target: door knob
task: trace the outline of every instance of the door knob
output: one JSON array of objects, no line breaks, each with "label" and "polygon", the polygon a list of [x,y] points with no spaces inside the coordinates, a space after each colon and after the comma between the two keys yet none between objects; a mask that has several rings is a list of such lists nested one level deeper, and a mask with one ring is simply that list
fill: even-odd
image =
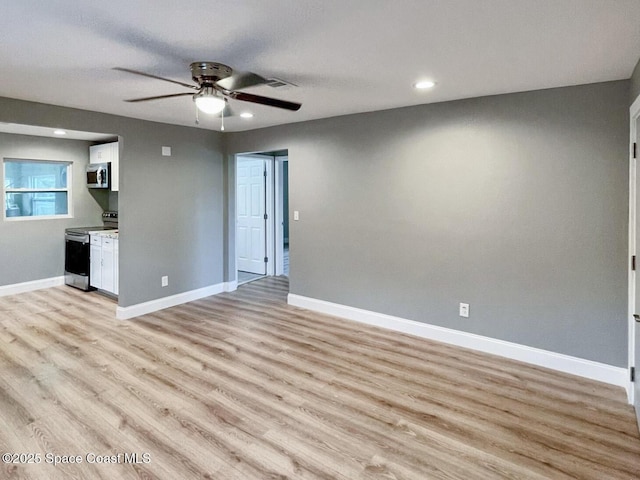
[{"label": "door knob", "polygon": [[638,314],[633,314],[633,316],[635,320],[635,321],[640,323],[640,315]]}]

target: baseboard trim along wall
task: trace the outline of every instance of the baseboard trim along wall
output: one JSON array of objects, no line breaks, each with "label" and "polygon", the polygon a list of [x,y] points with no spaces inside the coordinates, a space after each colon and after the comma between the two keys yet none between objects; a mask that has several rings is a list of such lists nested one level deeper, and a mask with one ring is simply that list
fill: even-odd
[{"label": "baseboard trim along wall", "polygon": [[505,341],[410,320],[293,294],[288,294],[288,301],[290,305],[363,323],[479,351],[591,379],[623,387],[628,391],[629,387],[628,371],[626,369],[540,349]]},{"label": "baseboard trim along wall", "polygon": [[59,286],[64,284],[64,276],[57,277],[54,277],[32,281],[15,284],[0,286],[0,296],[4,296],[18,294],[51,287]]},{"label": "baseboard trim along wall", "polygon": [[237,286],[234,287],[233,282],[225,282],[178,294],[126,307],[122,307],[118,306],[116,310],[116,319],[125,320],[164,309],[200,299],[205,297],[235,290]]},{"label": "baseboard trim along wall", "polygon": [[237,280],[235,280],[233,281],[224,283],[225,288],[224,291],[227,292],[232,292],[238,289],[238,284]]}]

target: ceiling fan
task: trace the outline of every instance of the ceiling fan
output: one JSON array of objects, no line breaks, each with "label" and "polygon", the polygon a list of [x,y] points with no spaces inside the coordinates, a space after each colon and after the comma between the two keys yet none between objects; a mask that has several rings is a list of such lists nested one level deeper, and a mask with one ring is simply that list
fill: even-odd
[{"label": "ceiling fan", "polygon": [[197,85],[190,84],[131,69],[118,67],[113,69],[117,70],[156,79],[176,84],[191,89],[191,92],[186,92],[124,100],[130,102],[141,102],[183,96],[191,96],[196,105],[198,110],[208,114],[224,114],[225,108],[230,114],[226,99],[233,99],[241,101],[260,104],[292,111],[300,110],[301,104],[238,91],[250,87],[269,83],[267,79],[257,74],[250,72],[234,72],[231,67],[217,62],[192,62],[190,66],[192,78]]}]

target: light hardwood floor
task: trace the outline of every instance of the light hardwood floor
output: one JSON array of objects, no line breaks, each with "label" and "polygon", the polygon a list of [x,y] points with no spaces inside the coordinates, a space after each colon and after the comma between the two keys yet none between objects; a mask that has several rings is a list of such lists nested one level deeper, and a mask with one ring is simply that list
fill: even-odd
[{"label": "light hardwood floor", "polygon": [[261,274],[256,274],[248,272],[242,271],[237,271],[237,279],[238,285],[242,285],[261,278],[263,278],[267,275]]},{"label": "light hardwood floor", "polygon": [[[301,310],[286,305],[287,281],[282,278],[267,278],[244,285],[235,292],[222,294],[127,321],[114,320],[115,304],[108,298],[63,287],[0,298],[0,452],[40,453],[42,464],[0,464],[0,479],[241,479],[386,479],[635,479],[640,478],[640,440],[631,407],[626,404],[622,389],[478,353]],[[122,464],[89,464],[85,455],[148,454],[151,463]],[[83,464],[54,466],[45,463],[46,453],[82,456]]]}]

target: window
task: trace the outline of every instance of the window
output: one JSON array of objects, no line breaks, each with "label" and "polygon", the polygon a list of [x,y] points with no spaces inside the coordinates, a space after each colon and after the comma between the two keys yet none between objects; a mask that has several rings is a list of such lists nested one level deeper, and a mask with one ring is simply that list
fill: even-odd
[{"label": "window", "polygon": [[4,159],[4,204],[5,218],[20,218],[70,216],[71,193],[69,188],[71,171],[71,162],[29,160],[17,159]]}]

